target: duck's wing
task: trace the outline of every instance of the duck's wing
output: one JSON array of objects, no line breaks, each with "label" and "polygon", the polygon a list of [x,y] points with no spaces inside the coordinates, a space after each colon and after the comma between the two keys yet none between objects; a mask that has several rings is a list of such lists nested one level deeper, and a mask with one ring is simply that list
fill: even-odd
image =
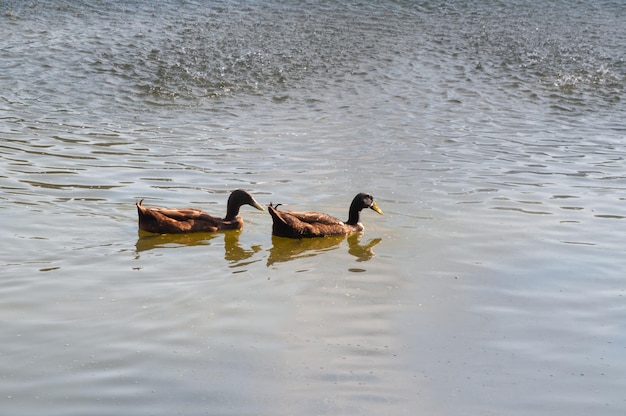
[{"label": "duck's wing", "polygon": [[169,208],[155,207],[147,208],[143,208],[153,212],[169,218],[176,221],[201,220],[202,221],[213,222],[217,225],[220,219],[220,218],[213,216],[202,210],[193,208]]},{"label": "duck's wing", "polygon": [[157,233],[182,233],[203,231],[210,232],[217,231],[220,227],[221,219],[213,216],[201,210],[192,208],[176,208],[144,207],[140,201],[137,205],[139,220],[139,228],[145,231]]},{"label": "duck's wing", "polygon": [[293,217],[302,222],[310,224],[336,225],[343,225],[343,221],[330,215],[324,213],[314,212],[298,212],[286,211],[285,214]]},{"label": "duck's wing", "polygon": [[340,220],[327,214],[314,212],[302,212],[280,211],[271,206],[268,208],[273,220],[273,226],[272,231],[274,235],[279,236],[295,238],[312,237],[326,236],[342,234],[346,234],[347,230],[345,224]]}]

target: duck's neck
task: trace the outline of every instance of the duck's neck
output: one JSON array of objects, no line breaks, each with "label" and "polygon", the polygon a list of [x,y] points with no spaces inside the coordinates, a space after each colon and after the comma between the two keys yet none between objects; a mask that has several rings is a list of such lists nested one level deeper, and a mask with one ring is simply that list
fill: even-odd
[{"label": "duck's neck", "polygon": [[228,201],[227,208],[227,212],[225,218],[223,219],[227,221],[231,221],[233,220],[238,216],[240,208],[241,205],[235,201],[234,201],[230,199]]},{"label": "duck's neck", "polygon": [[355,225],[359,222],[360,216],[360,209],[357,207],[355,202],[353,201],[351,204],[349,211],[349,217],[346,223],[350,225]]}]

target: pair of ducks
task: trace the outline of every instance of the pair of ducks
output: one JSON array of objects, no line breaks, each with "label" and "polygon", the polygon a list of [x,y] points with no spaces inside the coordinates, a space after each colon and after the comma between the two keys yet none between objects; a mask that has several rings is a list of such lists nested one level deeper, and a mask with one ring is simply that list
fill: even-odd
[{"label": "pair of ducks", "polygon": [[[226,217],[222,218],[213,216],[201,210],[192,208],[170,208],[146,207],[142,205],[143,199],[136,204],[139,218],[139,228],[145,231],[164,234],[175,233],[210,232],[232,229],[241,229],[243,225],[243,220],[239,215],[240,206],[249,205],[259,210],[265,210],[249,193],[243,190],[234,190],[228,198]],[[365,208],[369,208],[382,215],[384,213],[378,207],[370,194],[360,193],[355,196],[350,206],[348,220],[344,222],[327,214],[315,212],[302,212],[282,211],[277,209],[279,204],[274,206],[270,203],[268,208],[273,220],[272,234],[276,236],[294,238],[305,238],[338,235],[345,235],[361,231],[365,228],[359,221],[360,211]]]}]

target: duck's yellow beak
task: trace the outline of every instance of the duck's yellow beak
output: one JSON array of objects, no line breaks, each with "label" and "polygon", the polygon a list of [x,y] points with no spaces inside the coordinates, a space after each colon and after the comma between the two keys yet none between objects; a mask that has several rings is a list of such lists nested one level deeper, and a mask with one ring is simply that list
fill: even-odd
[{"label": "duck's yellow beak", "polygon": [[264,211],[264,207],[259,204],[258,204],[255,200],[253,204],[250,204],[255,208],[259,210]]},{"label": "duck's yellow beak", "polygon": [[375,202],[374,201],[370,207],[370,208],[375,211],[381,215],[384,215],[383,211],[379,208]]}]

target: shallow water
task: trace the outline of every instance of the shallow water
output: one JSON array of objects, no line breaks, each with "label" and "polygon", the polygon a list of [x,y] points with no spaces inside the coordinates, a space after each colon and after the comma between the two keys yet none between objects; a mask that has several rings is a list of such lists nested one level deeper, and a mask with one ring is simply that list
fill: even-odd
[{"label": "shallow water", "polygon": [[[623,235],[626,145],[623,122],[626,30],[622,2],[395,2],[390,4],[241,2],[67,2],[0,3],[0,177],[0,209],[4,234],[0,259],[1,363],[0,400],[7,414],[91,415],[110,414],[506,414],[621,415],[626,409],[625,291]],[[293,210],[320,210],[343,218],[355,193],[371,192],[386,215],[363,212],[364,235],[297,242],[272,236],[270,215],[244,206],[245,228],[240,232],[170,236],[138,232],[134,202],[143,197],[148,205],[199,207],[222,214],[230,190],[247,188],[261,204],[280,203]]]}]

